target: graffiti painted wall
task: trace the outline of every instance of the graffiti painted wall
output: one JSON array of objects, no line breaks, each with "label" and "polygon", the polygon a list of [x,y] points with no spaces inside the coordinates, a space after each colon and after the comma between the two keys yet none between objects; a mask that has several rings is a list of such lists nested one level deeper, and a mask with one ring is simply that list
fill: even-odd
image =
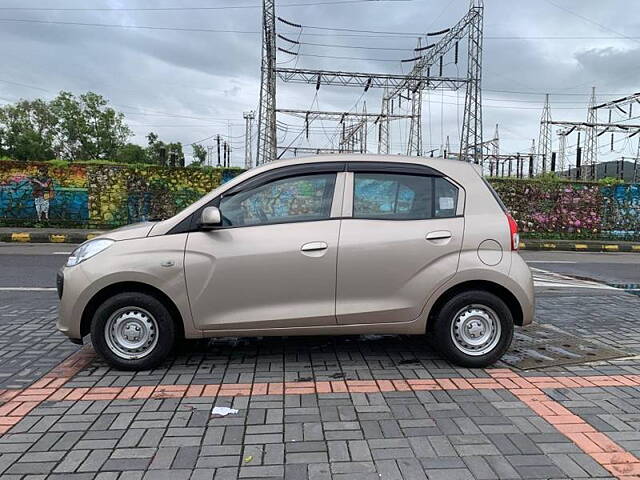
[{"label": "graffiti painted wall", "polygon": [[39,215],[42,220],[57,221],[68,221],[80,223],[88,222],[88,207],[87,168],[82,166],[57,167],[45,164],[28,164],[9,162],[0,162],[0,220],[8,219],[18,222],[24,222],[37,221]]},{"label": "graffiti painted wall", "polygon": [[[135,222],[172,215],[214,188],[241,173],[239,169],[168,168],[148,166],[139,167],[116,165],[58,165],[0,161],[0,224],[16,226],[82,226],[111,228]],[[493,179],[492,183],[519,224],[524,237],[581,238],[607,238],[640,240],[640,185],[605,186],[589,183],[503,179]]]},{"label": "graffiti painted wall", "polygon": [[599,239],[612,238],[622,240],[640,240],[640,185],[601,186],[596,184],[581,183],[507,180],[497,179],[492,181],[493,186],[518,222],[524,237],[593,238]]},{"label": "graffiti painted wall", "polygon": [[47,164],[9,162],[1,161],[0,166],[0,223],[5,225],[32,226],[58,225],[109,228],[154,218],[171,216],[219,185],[233,178],[243,170],[236,169],[195,169],[152,167],[137,167],[113,165],[81,165],[55,166]]}]

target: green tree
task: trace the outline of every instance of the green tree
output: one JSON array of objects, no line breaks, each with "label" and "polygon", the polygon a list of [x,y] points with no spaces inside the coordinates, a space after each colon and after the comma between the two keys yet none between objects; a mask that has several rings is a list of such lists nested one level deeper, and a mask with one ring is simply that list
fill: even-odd
[{"label": "green tree", "polygon": [[150,163],[148,158],[146,149],[136,144],[128,143],[119,149],[116,157],[116,161],[121,163],[134,164]]},{"label": "green tree", "polygon": [[108,106],[108,101],[98,94],[89,92],[78,97],[69,92],[61,92],[51,103],[51,110],[57,119],[55,147],[60,158],[71,160],[91,160],[115,158],[120,148],[124,146],[132,133],[125,121],[124,115]]},{"label": "green tree", "polygon": [[55,157],[54,148],[55,128],[57,120],[46,102],[42,100],[21,100],[20,102],[0,108],[0,149],[2,154],[17,160],[41,160],[50,160]]},{"label": "green tree", "polygon": [[151,131],[147,136],[148,144],[147,151],[147,155],[151,163],[164,166],[184,166],[185,163],[184,158],[183,145],[179,142],[168,144],[160,140],[158,135]]},{"label": "green tree", "polygon": [[202,145],[198,144],[193,144],[192,146],[193,152],[193,156],[195,160],[194,163],[198,161],[201,165],[205,163],[207,156],[207,151]]}]

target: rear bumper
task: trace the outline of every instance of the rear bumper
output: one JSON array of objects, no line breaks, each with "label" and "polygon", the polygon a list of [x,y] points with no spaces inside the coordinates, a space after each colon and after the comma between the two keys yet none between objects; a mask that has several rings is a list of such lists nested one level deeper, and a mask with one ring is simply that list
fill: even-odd
[{"label": "rear bumper", "polygon": [[512,261],[509,276],[512,280],[514,284],[510,289],[517,299],[520,304],[522,311],[522,326],[531,324],[534,320],[535,316],[535,293],[533,279],[531,272],[527,264],[516,251],[512,255]]}]

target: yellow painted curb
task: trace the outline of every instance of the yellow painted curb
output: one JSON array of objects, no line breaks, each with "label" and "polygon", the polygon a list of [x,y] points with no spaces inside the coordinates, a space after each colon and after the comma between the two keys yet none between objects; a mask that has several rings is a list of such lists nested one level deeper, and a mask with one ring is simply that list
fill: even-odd
[{"label": "yellow painted curb", "polygon": [[66,240],[66,235],[61,235],[51,234],[49,237],[50,242],[55,243],[64,243]]},{"label": "yellow painted curb", "polygon": [[588,249],[588,245],[584,244],[575,244],[574,246],[576,250],[587,249]]},{"label": "yellow painted curb", "polygon": [[606,250],[616,251],[619,250],[619,245],[603,245],[603,248]]},{"label": "yellow painted curb", "polygon": [[551,249],[555,249],[556,248],[556,244],[550,243],[544,243],[543,246],[545,248]]},{"label": "yellow painted curb", "polygon": [[98,234],[87,234],[86,240],[90,240],[100,235]]},{"label": "yellow painted curb", "polygon": [[31,238],[29,233],[12,233],[12,237],[11,237],[13,242],[20,242],[25,243],[30,242]]},{"label": "yellow painted curb", "polygon": [[520,242],[519,244],[519,248],[526,248],[526,246],[525,242]]},{"label": "yellow painted curb", "polygon": [[640,245],[632,245],[631,248],[632,251],[640,251]]}]

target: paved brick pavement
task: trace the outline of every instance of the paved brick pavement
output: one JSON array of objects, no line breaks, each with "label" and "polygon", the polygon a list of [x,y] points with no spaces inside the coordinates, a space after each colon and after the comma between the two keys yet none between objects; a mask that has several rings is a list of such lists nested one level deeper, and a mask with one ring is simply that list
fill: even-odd
[{"label": "paved brick pavement", "polygon": [[[90,347],[80,350],[54,332],[55,297],[45,293],[0,303],[0,375],[0,479],[188,479],[271,478],[300,479],[511,479],[640,478],[640,360],[632,358],[522,372],[504,368],[477,370],[458,368],[443,360],[416,337],[379,336],[334,338],[225,339],[191,343],[159,369],[138,373],[113,371],[95,357]],[[640,355],[640,336],[629,322],[638,316],[640,297],[623,294],[591,295],[559,294],[552,292],[539,296],[537,321]],[[213,406],[229,406],[239,411],[226,417],[211,416]]]},{"label": "paved brick pavement", "polygon": [[12,296],[10,303],[0,296],[0,388],[24,388],[36,381],[78,349],[55,330],[55,321],[57,309],[57,297],[55,293],[30,295]]}]

